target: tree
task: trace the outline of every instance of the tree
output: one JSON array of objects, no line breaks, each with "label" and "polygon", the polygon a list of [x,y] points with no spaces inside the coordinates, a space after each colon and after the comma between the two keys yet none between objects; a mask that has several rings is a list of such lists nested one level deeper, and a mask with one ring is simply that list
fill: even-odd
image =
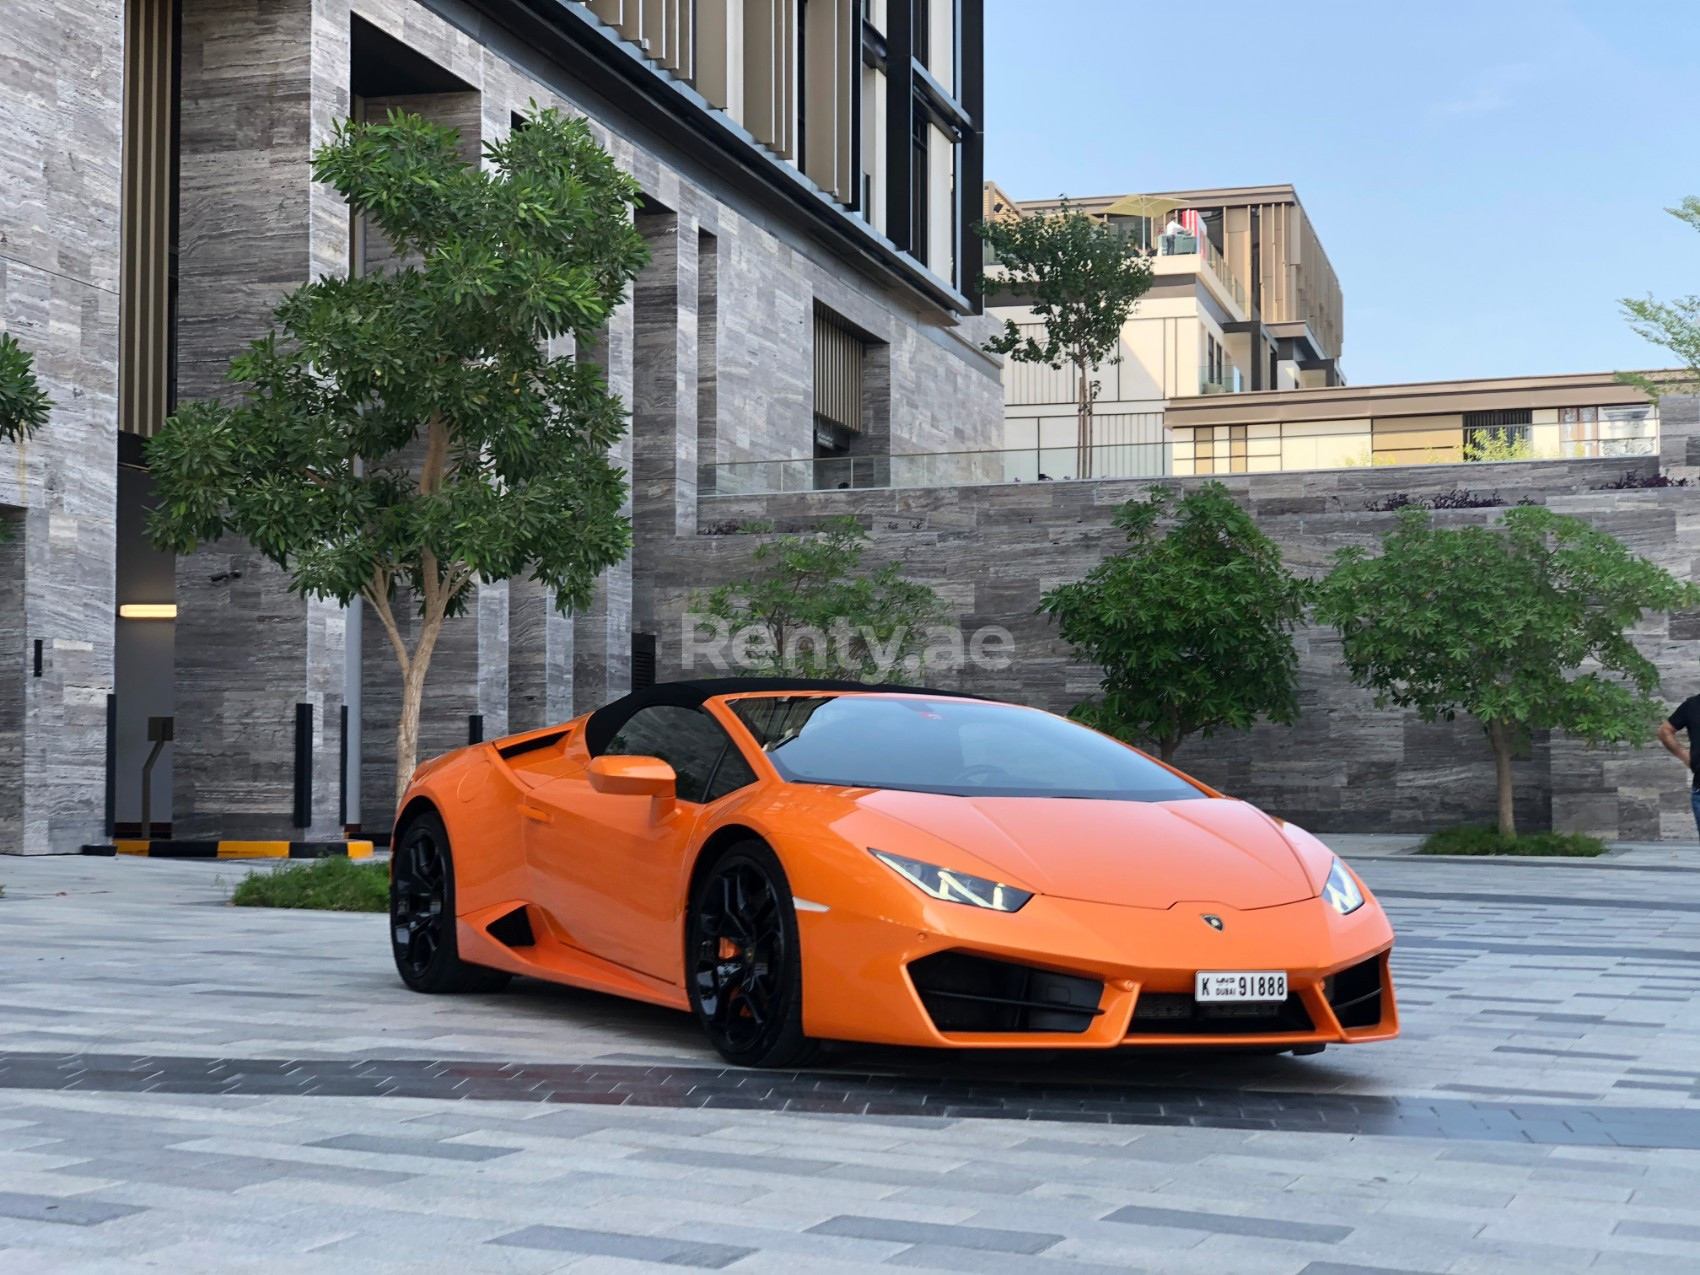
[{"label": "tree", "polygon": [[[229,378],[243,386],[239,403],[185,403],[152,442],[148,454],[159,500],[148,527],[156,544],[183,553],[230,533],[289,572],[296,592],[343,602],[360,597],[376,612],[396,655],[403,687],[396,751],[398,800],[415,767],[421,694],[444,620],[465,610],[474,580],[496,581],[527,572],[550,589],[562,611],[587,603],[597,575],[629,550],[624,476],[607,455],[625,428],[625,410],[594,365],[544,351],[549,340],[570,334],[579,349],[595,338],[648,255],[631,217],[640,190],[595,143],[584,121],[533,108],[526,127],[484,147],[485,167],[461,159],[455,132],[394,111],[384,123],[345,122],[313,158],[313,178],[333,187],[395,246],[397,267],[357,277],[327,277],[294,289],[275,310],[276,328],[233,361]],[[419,611],[418,632],[410,646],[396,617],[404,589]]]},{"label": "tree", "polygon": [[0,333],[0,439],[17,443],[45,424],[54,403],[40,388],[32,368],[32,356],[8,333]]},{"label": "tree", "polygon": [[1499,832],[1515,837],[1511,760],[1538,730],[1559,730],[1595,745],[1642,741],[1659,717],[1657,670],[1626,635],[1644,612],[1691,608],[1700,602],[1700,591],[1632,553],[1617,539],[1539,505],[1507,509],[1496,525],[1439,529],[1421,509],[1404,509],[1375,558],[1360,547],[1344,548],[1320,588],[1317,618],[1341,630],[1345,663],[1354,681],[1376,692],[1376,703],[1415,708],[1424,721],[1453,720],[1460,711],[1481,723],[1496,760]]},{"label": "tree", "polygon": [[[1670,302],[1657,302],[1650,295],[1643,299],[1625,298],[1620,301],[1621,309],[1632,330],[1649,342],[1668,350],[1678,358],[1689,375],[1675,382],[1635,373],[1620,373],[1617,379],[1641,388],[1656,400],[1663,393],[1678,391],[1692,393],[1700,388],[1700,295],[1689,295]],[[1694,229],[1700,231],[1700,198],[1688,196],[1679,207],[1664,210]]]},{"label": "tree", "polygon": [[1121,361],[1117,350],[1121,329],[1152,283],[1152,268],[1141,249],[1114,227],[1072,208],[1065,198],[1056,214],[988,220],[977,225],[975,231],[991,246],[1004,269],[1001,274],[981,276],[982,292],[1009,292],[1029,306],[1043,325],[1044,340],[1023,333],[1016,320],[1006,320],[1004,330],[985,347],[1019,362],[1072,367],[1076,375],[1079,457],[1076,472],[1083,477],[1091,473],[1092,409],[1100,387],[1091,374],[1094,367]]},{"label": "tree", "polygon": [[1305,608],[1309,587],[1286,571],[1279,550],[1219,483],[1207,482],[1170,507],[1174,492],[1153,486],[1149,500],[1128,502],[1117,510],[1113,523],[1127,533],[1128,547],[1103,561],[1082,580],[1051,589],[1040,604],[1079,656],[1103,670],[1102,697],[1076,706],[1072,716],[1128,742],[1151,742],[1166,762],[1190,734],[1249,728],[1260,715],[1284,725],[1297,720],[1297,657],[1291,635]]},{"label": "tree", "polygon": [[[751,555],[752,573],[743,579],[693,594],[690,605],[699,626],[705,620],[732,633],[750,633],[753,640],[735,641],[734,671],[741,675],[854,677],[878,682],[909,674],[924,657],[930,629],[945,620],[944,605],[929,586],[903,578],[901,564],[895,561],[868,572],[861,565],[870,539],[855,517],[845,516],[824,521],[817,534],[783,536],[757,544]],[[772,529],[759,523],[746,529],[754,534]]]}]

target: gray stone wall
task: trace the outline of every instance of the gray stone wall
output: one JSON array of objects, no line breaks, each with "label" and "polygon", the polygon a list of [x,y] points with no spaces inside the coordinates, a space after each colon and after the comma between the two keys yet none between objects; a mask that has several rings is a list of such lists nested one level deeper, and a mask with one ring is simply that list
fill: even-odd
[{"label": "gray stone wall", "polygon": [[[181,398],[228,398],[226,373],[231,356],[271,328],[271,310],[291,286],[349,266],[349,218],[340,198],[310,181],[309,157],[347,110],[350,18],[347,0],[280,0],[258,8],[245,0],[183,0],[181,57],[178,390]],[[286,574],[241,542],[223,542],[178,561],[173,825],[177,836],[283,836],[293,827],[295,705],[308,702],[314,708],[311,837],[337,834],[341,707],[345,682],[346,614],[338,604],[291,594]]]},{"label": "gray stone wall", "polygon": [[[0,648],[0,817],[0,853],[66,852],[102,836],[106,697],[113,685],[118,285],[123,23],[119,0],[44,0],[6,6],[0,20],[0,327],[34,355],[36,374],[56,406],[45,428],[23,444],[0,443],[0,499],[13,540],[0,551],[0,595],[8,615]],[[33,647],[43,643],[43,672],[33,675]]]},{"label": "gray stone wall", "polygon": [[[1014,663],[1004,671],[971,670],[929,680],[1063,711],[1097,690],[1096,671],[1075,661],[1036,609],[1045,590],[1082,576],[1122,542],[1110,519],[1119,503],[1145,494],[1145,480],[1090,480],[955,488],[823,492],[767,497],[704,497],[699,517],[704,527],[771,518],[782,531],[810,526],[831,514],[852,513],[872,532],[874,561],[902,560],[908,575],[935,587],[967,630],[999,624],[1014,635]],[[1309,626],[1298,633],[1302,719],[1294,728],[1272,726],[1185,743],[1176,761],[1212,784],[1320,831],[1421,831],[1448,822],[1491,818],[1495,806],[1492,756],[1478,727],[1469,721],[1424,724],[1411,713],[1379,708],[1341,673],[1337,634]],[[1364,507],[1393,491],[1497,490],[1508,505],[1527,498],[1587,519],[1684,578],[1700,578],[1700,499],[1692,489],[1602,491],[1626,469],[1652,470],[1652,459],[1635,461],[1566,461],[1228,476],[1222,479],[1302,574],[1320,574],[1345,544],[1377,545],[1393,517]],[[1516,768],[1520,818],[1526,826],[1588,831],[1614,837],[1693,837],[1683,773],[1660,748],[1589,750],[1568,741],[1540,739]],[[661,574],[644,580],[660,623],[660,676],[681,676],[681,617],[691,591],[745,574],[752,542],[744,536],[703,535],[674,541]],[[1643,649],[1661,667],[1672,702],[1700,688],[1700,620],[1652,615],[1637,632]],[[1666,446],[1684,449],[1692,403],[1667,407]],[[1447,523],[1491,522],[1496,509],[1438,514]]]}]

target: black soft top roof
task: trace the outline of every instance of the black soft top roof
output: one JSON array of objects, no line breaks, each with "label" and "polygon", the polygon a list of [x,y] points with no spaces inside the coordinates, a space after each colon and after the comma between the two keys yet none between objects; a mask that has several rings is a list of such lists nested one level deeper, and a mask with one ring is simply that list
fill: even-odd
[{"label": "black soft top roof", "polygon": [[634,691],[594,711],[588,718],[584,729],[586,747],[593,757],[600,755],[622,725],[640,709],[657,705],[669,705],[694,708],[717,696],[763,692],[865,692],[921,695],[976,699],[983,697],[957,691],[843,680],[773,677],[732,677],[667,682]]}]

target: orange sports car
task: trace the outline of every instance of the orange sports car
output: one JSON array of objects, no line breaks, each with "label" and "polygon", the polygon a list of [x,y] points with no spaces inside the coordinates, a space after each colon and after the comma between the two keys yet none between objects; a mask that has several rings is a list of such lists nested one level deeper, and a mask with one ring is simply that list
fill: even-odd
[{"label": "orange sports car", "polygon": [[737,1065],[792,1066],[805,1061],[817,1041],[834,1039],[946,1048],[1216,1046],[1313,1053],[1329,1044],[1389,1039],[1399,1031],[1388,965],[1393,936],[1387,917],[1353,872],[1316,838],[1080,724],[1039,710],[957,694],[826,681],[751,678],[670,683],[640,690],[564,725],[468,747],[421,765],[402,803],[392,842],[391,941],[402,980],[418,991],[496,989],[517,973],[694,1011],[720,1054]]}]

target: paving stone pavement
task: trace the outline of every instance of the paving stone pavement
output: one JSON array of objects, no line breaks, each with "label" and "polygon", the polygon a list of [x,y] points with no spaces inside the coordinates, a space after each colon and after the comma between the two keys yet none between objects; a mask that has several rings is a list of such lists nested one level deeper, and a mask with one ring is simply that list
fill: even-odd
[{"label": "paving stone pavement", "polygon": [[1677,1271],[1700,1263],[1700,852],[1577,864],[1430,861],[1368,855],[1359,864],[1399,929],[1394,966],[1406,1034],[1399,1041],[1293,1060],[1127,1054],[945,1057],[919,1051],[839,1048],[811,1073],[751,1073],[721,1067],[686,1016],[522,981],[501,995],[434,998],[407,993],[390,969],[382,917],[229,909],[229,887],[254,865],[54,858],[0,862],[0,1271],[632,1271],[677,1268],[743,1271],[1204,1272],[1346,1275],[1368,1272]]}]

